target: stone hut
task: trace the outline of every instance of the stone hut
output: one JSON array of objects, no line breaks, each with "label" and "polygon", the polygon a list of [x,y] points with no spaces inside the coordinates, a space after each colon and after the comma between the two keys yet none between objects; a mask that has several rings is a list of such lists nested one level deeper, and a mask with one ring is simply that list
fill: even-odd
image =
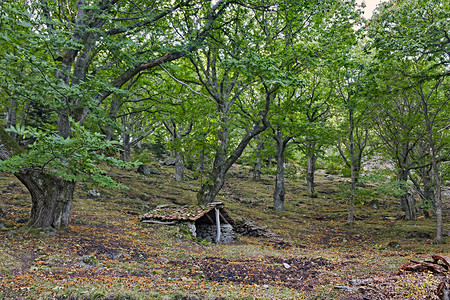
[{"label": "stone hut", "polygon": [[235,223],[233,219],[226,210],[222,202],[215,202],[207,205],[199,206],[184,206],[162,205],[158,206],[152,211],[146,214],[141,218],[142,222],[149,223],[173,225],[176,224],[181,224],[188,227],[192,235],[196,237],[199,241],[203,241],[226,244],[231,243],[234,237],[233,234],[233,226]]}]

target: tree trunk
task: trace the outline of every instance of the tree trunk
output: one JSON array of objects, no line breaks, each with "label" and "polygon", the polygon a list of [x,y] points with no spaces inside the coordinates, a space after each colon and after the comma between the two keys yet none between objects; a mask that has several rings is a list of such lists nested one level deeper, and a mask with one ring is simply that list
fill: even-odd
[{"label": "tree trunk", "polygon": [[[13,98],[11,98],[10,103],[10,107],[6,113],[5,128],[10,128],[11,126],[15,126],[17,122],[16,103],[15,99]],[[17,134],[11,132],[10,135],[13,139],[17,140]]]},{"label": "tree trunk", "polygon": [[285,189],[284,183],[285,183],[284,169],[284,165],[285,161],[284,156],[285,145],[283,139],[282,131],[278,129],[275,136],[275,139],[277,143],[277,170],[275,182],[275,186],[273,195],[274,203],[274,209],[277,211],[284,211]]},{"label": "tree trunk", "polygon": [[408,175],[409,171],[408,170],[400,169],[399,173],[399,177],[400,185],[403,190],[403,192],[401,196],[400,197],[400,205],[405,214],[405,220],[416,220],[417,217],[415,204],[415,200],[412,194],[408,191],[407,184]]},{"label": "tree trunk", "polygon": [[34,170],[25,170],[14,175],[27,187],[31,195],[32,201],[32,205],[29,226],[37,228],[46,228],[51,227],[56,229],[68,227],[75,186],[75,182],[64,180],[59,177]]},{"label": "tree trunk", "polygon": [[355,166],[354,143],[354,137],[353,110],[349,110],[349,123],[350,127],[349,140],[349,154],[350,158],[351,180],[351,187],[349,203],[349,209],[348,214],[347,223],[353,223],[354,221],[354,206],[356,187],[356,177]]},{"label": "tree trunk", "polygon": [[310,194],[314,194],[315,190],[315,165],[317,160],[317,156],[314,152],[314,145],[308,145],[308,146],[312,151],[306,155],[307,159],[307,166],[306,179],[307,189]]},{"label": "tree trunk", "polygon": [[262,142],[258,142],[257,145],[257,153],[256,162],[253,168],[253,179],[256,180],[260,180],[261,178],[262,160],[261,152],[263,148],[263,144]]},{"label": "tree trunk", "polygon": [[200,190],[197,195],[198,204],[202,205],[214,202],[215,198],[223,186],[226,176],[226,174],[230,167],[237,161],[248,144],[255,136],[265,130],[268,126],[268,122],[263,122],[262,126],[256,123],[241,141],[238,146],[234,149],[233,153],[227,158],[223,146],[216,151],[216,153],[211,174],[202,184]]},{"label": "tree trunk", "polygon": [[[430,212],[434,210],[435,209],[434,204],[435,206],[435,198],[433,184],[430,174],[430,170],[429,169],[424,167],[420,170],[423,186],[422,196],[423,203],[422,207],[423,209],[424,215],[426,218],[430,218]],[[420,185],[418,188],[420,191]]]},{"label": "tree trunk", "polygon": [[[130,159],[131,155],[131,149],[130,140],[131,138],[129,133],[125,132],[122,135],[122,145],[121,160],[126,161],[127,161]],[[124,130],[126,130],[125,128]]]},{"label": "tree trunk", "polygon": [[208,177],[202,185],[200,190],[197,195],[198,203],[202,205],[214,202],[215,198],[223,186],[225,180],[226,174],[226,170],[222,167],[218,169]]},{"label": "tree trunk", "polygon": [[184,164],[184,159],[182,155],[177,151],[174,151],[175,157],[175,168],[176,172],[175,177],[177,182],[179,182],[183,181],[185,165]]},{"label": "tree trunk", "polygon": [[114,140],[114,127],[113,123],[116,122],[118,112],[123,103],[122,102],[118,96],[112,99],[110,107],[109,118],[110,118],[109,123],[106,124],[106,128],[104,130],[105,138],[108,142]]},{"label": "tree trunk", "polygon": [[[32,201],[32,207],[30,216],[29,225],[38,228],[43,228],[52,227],[56,229],[63,228],[68,226],[73,197],[75,186],[75,182],[65,180],[54,175],[31,169],[23,169],[14,175],[26,186],[31,195]],[[0,160],[6,160],[22,151],[18,143],[9,136],[1,126],[0,129]]]},{"label": "tree trunk", "polygon": [[[423,108],[423,113],[425,120],[427,131],[427,135],[429,150],[432,166],[432,171],[434,182],[435,191],[434,194],[434,206],[436,217],[436,241],[442,244],[443,240],[443,223],[442,208],[443,204],[442,199],[441,176],[439,173],[439,165],[438,167],[436,148],[433,131],[433,125],[436,115],[433,119],[429,117],[429,107],[428,98],[424,95],[421,84],[420,86],[420,94],[422,102]],[[430,94],[428,97],[432,96]]]},{"label": "tree trunk", "polygon": [[266,129],[269,125],[266,118],[269,111],[271,102],[274,98],[276,89],[266,91],[265,110],[260,112],[261,120],[259,121],[255,121],[250,129],[228,157],[228,136],[229,130],[228,126],[229,122],[229,115],[232,102],[222,102],[218,103],[219,112],[222,114],[221,120],[221,124],[218,136],[218,144],[219,146],[216,151],[212,170],[208,179],[204,181],[197,195],[198,204],[205,204],[213,202],[218,193],[223,186],[227,172],[232,165],[237,161],[251,140]]}]

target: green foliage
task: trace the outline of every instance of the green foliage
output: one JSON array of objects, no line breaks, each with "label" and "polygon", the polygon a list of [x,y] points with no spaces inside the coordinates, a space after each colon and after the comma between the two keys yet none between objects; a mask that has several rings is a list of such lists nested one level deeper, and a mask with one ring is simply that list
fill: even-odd
[{"label": "green foliage", "polygon": [[163,159],[167,153],[164,139],[164,135],[160,132],[158,131],[153,137],[153,138],[148,146],[150,150],[155,156],[158,159]]},{"label": "green foliage", "polygon": [[319,159],[317,162],[317,168],[322,169],[324,169],[327,174],[337,175],[339,174],[343,174],[344,170],[346,167],[342,160],[341,156],[337,154],[329,153],[327,153],[324,158]]},{"label": "green foliage", "polygon": [[365,175],[361,177],[361,182],[369,182],[377,184],[377,190],[380,195],[387,195],[394,196],[398,197],[404,195],[407,188],[408,183],[401,181],[396,180],[389,171],[383,170],[373,171],[369,174]]},{"label": "green foliage", "polygon": [[99,166],[104,165],[127,167],[136,166],[138,162],[127,163],[110,156],[105,155],[106,152],[113,151],[117,148],[118,143],[113,141],[105,141],[104,136],[98,133],[88,131],[83,127],[74,122],[72,136],[65,139],[55,133],[45,132],[35,128],[22,126],[11,127],[8,131],[15,133],[26,138],[31,138],[35,141],[30,145],[28,150],[5,161],[0,162],[0,170],[14,173],[18,172],[23,168],[35,168],[58,175],[66,180],[73,181],[87,181],[104,186],[115,188],[122,188],[125,186],[115,181]]}]

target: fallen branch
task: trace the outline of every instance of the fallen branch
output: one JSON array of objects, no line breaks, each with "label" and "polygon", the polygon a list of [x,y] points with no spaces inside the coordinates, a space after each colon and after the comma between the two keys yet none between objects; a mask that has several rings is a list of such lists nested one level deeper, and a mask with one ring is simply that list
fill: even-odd
[{"label": "fallen branch", "polygon": [[[450,257],[443,256],[439,255],[432,255],[433,261],[422,261],[412,260],[408,263],[403,264],[400,268],[401,271],[411,271],[418,272],[427,270],[436,273],[446,273],[449,271],[450,263]],[[439,261],[443,261],[443,264],[440,264]]]}]

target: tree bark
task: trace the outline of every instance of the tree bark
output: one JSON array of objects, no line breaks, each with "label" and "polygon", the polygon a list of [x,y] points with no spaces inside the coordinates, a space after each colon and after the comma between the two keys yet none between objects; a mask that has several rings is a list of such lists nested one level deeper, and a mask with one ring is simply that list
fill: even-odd
[{"label": "tree bark", "polygon": [[[52,174],[42,172],[41,170],[29,169],[24,168],[14,174],[26,187],[31,194],[32,202],[32,207],[30,216],[29,225],[38,228],[44,228],[51,227],[56,229],[63,228],[68,226],[73,197],[75,186],[74,182],[65,180]],[[11,138],[1,126],[0,129],[0,160],[6,160],[15,155],[20,154],[22,150],[16,141]]]},{"label": "tree bark", "polygon": [[349,209],[348,214],[347,223],[353,223],[354,221],[354,204],[356,188],[356,177],[355,166],[354,143],[354,129],[353,110],[349,109],[349,123],[350,127],[349,138],[349,154],[350,158],[351,180],[351,187],[349,203]]},{"label": "tree bark", "polygon": [[182,182],[184,177],[184,172],[185,168],[184,159],[182,155],[177,151],[174,151],[175,159],[175,172],[176,170],[175,178],[177,182]]},{"label": "tree bark", "polygon": [[284,154],[286,143],[284,143],[282,131],[278,128],[274,137],[277,143],[277,154],[276,158],[277,162],[277,170],[275,182],[275,186],[273,195],[274,203],[274,209],[277,211],[284,211],[285,191],[285,180],[284,169],[285,159]]},{"label": "tree bark", "polygon": [[126,130],[125,124],[124,126],[124,131],[122,134],[122,145],[121,160],[126,161],[127,161],[130,159],[131,155],[131,147],[130,142],[131,138],[129,133]]},{"label": "tree bark", "polygon": [[407,182],[409,171],[409,170],[400,169],[398,177],[399,177],[400,185],[403,190],[403,192],[401,196],[400,197],[400,205],[405,214],[405,220],[416,220],[417,216],[415,204],[415,200],[413,196],[408,190],[407,186]]},{"label": "tree bark", "polygon": [[433,120],[430,119],[429,114],[429,105],[427,99],[424,94],[420,84],[420,89],[423,108],[423,113],[425,120],[427,131],[427,136],[432,166],[432,171],[434,182],[435,190],[434,205],[436,217],[436,241],[442,244],[443,240],[443,231],[442,198],[441,177],[439,173],[439,168],[437,160],[436,147],[433,134]]},{"label": "tree bark", "polygon": [[[16,125],[17,121],[16,103],[15,98],[11,98],[10,102],[10,106],[6,114],[5,125],[6,128],[8,128]],[[17,134],[15,133],[10,133],[10,136],[14,139],[16,140],[17,138]]]},{"label": "tree bark", "polygon": [[49,227],[57,229],[68,227],[75,186],[75,182],[65,180],[52,174],[48,174],[35,170],[28,169],[15,174],[18,179],[26,186],[31,195],[32,201],[32,205],[29,223],[29,226],[37,228],[47,228]]},{"label": "tree bark", "polygon": [[425,201],[424,214],[426,218],[430,218],[430,213],[428,213],[434,209],[435,209],[435,196],[433,188],[433,183],[430,177],[429,171],[424,168],[423,167],[421,171],[422,173],[423,189],[424,203]]},{"label": "tree bark", "polygon": [[253,179],[256,180],[260,180],[261,178],[262,161],[261,152],[263,148],[263,144],[262,142],[258,142],[257,145],[257,154],[256,161],[253,168]]},{"label": "tree bark", "polygon": [[308,150],[306,151],[308,151],[306,155],[307,160],[306,181],[307,189],[310,194],[314,194],[315,190],[315,168],[317,159],[317,155],[315,154],[316,148],[316,147],[315,143],[309,143],[307,146]]},{"label": "tree bark", "polygon": [[221,189],[225,181],[226,174],[230,167],[237,161],[248,144],[254,137],[265,130],[268,126],[266,119],[267,113],[269,109],[270,99],[268,99],[262,122],[264,124],[255,123],[251,129],[241,141],[237,147],[236,147],[231,155],[226,158],[226,152],[224,152],[219,149],[214,160],[213,169],[209,177],[203,183],[197,195],[198,204],[207,204],[213,202],[218,193]]}]

